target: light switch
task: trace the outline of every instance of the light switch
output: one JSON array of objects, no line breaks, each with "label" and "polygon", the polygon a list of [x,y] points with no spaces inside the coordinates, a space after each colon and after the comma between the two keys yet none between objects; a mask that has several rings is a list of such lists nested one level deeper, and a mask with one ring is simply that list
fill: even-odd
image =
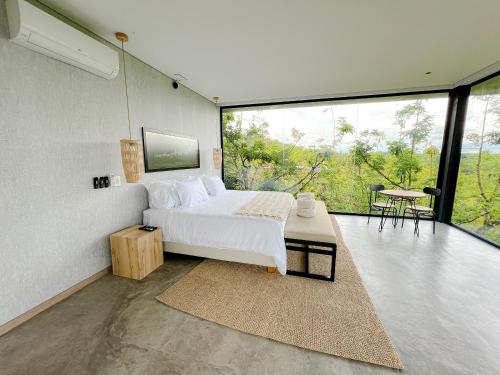
[{"label": "light switch", "polygon": [[121,179],[119,175],[110,174],[110,178],[111,186],[113,187],[117,187],[121,186]]}]

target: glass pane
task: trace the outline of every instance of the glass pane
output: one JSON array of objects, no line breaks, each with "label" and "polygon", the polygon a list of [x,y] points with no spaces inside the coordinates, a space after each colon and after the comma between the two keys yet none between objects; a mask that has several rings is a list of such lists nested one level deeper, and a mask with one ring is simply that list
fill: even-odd
[{"label": "glass pane", "polygon": [[383,184],[388,188],[409,188],[419,190],[426,186],[435,186],[448,100],[446,93],[432,95],[402,96],[364,100],[335,101],[223,109],[224,175],[226,184],[230,189],[287,191],[293,193],[301,191],[313,191],[319,199],[325,201],[330,211],[360,213],[367,212],[369,195],[368,186],[372,184]]},{"label": "glass pane", "polygon": [[452,222],[466,229],[474,232],[500,245],[500,231],[498,224],[500,216],[500,75],[494,78],[473,87],[469,98],[462,150],[458,180],[452,218]]}]

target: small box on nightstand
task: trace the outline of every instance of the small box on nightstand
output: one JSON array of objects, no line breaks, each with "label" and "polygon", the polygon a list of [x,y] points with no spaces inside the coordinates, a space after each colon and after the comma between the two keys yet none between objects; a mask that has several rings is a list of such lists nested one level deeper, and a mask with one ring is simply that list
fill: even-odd
[{"label": "small box on nightstand", "polygon": [[114,275],[140,280],[163,264],[163,243],[162,232],[160,227],[152,232],[143,231],[138,229],[142,225],[136,225],[110,235],[112,266]]}]

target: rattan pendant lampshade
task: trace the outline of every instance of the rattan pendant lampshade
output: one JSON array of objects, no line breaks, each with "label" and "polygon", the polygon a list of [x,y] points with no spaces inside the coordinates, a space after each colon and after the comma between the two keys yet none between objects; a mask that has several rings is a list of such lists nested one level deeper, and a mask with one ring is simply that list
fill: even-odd
[{"label": "rattan pendant lampshade", "polygon": [[[222,149],[217,147],[216,147],[212,149],[212,154],[213,168],[216,169],[221,169],[222,167]],[[220,98],[221,97],[215,96],[212,98],[216,106],[217,106]],[[217,125],[217,118],[216,120],[216,127]]]},{"label": "rattan pendant lampshade", "polygon": [[141,181],[143,166],[143,159],[142,142],[138,140],[133,140],[131,134],[130,110],[129,105],[128,91],[124,47],[124,42],[128,42],[128,35],[118,32],[114,35],[121,43],[123,62],[125,89],[127,108],[129,135],[129,139],[121,139],[120,142],[122,164],[126,180],[129,183],[136,183]]}]

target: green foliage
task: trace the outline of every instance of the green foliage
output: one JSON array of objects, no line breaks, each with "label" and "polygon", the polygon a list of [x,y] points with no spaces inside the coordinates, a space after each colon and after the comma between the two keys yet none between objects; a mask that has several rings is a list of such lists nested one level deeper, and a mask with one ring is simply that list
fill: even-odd
[{"label": "green foliage", "polygon": [[340,117],[337,119],[338,137],[337,139],[340,143],[340,141],[345,135],[354,133],[354,127],[352,124],[348,123],[345,117]]},{"label": "green foliage", "polygon": [[475,132],[468,133],[465,138],[477,148],[477,153],[471,154],[462,154],[452,221],[495,242],[500,244],[500,232],[497,228],[500,218],[500,196],[499,192],[500,182],[500,155],[491,153],[485,150],[486,145],[496,146],[500,144],[500,132],[496,130],[486,131],[488,117],[493,115],[493,124],[500,124],[500,95],[481,95],[472,98],[484,103],[484,109],[482,113],[481,129],[479,133]]},{"label": "green foliage", "polygon": [[317,150],[306,149],[296,146],[304,135],[296,129],[291,130],[293,143],[287,144],[281,143],[269,137],[268,132],[268,124],[256,115],[251,118],[247,127],[243,129],[241,118],[231,113],[224,113],[223,121],[224,127],[224,154],[228,188],[251,190],[279,190],[296,192],[307,186],[320,171],[320,167],[330,155],[330,150]]},{"label": "green foliage", "polygon": [[[434,124],[432,117],[427,113],[423,100],[417,100],[396,113],[395,122],[399,130],[399,140],[386,141],[384,133],[376,129],[361,131],[348,152],[338,152],[336,148],[345,135],[354,134],[354,127],[343,117],[339,117],[333,122],[335,137],[330,145],[319,139],[317,147],[304,147],[299,144],[305,134],[296,129],[292,129],[289,144],[270,138],[268,130],[269,126],[257,112],[243,128],[241,117],[230,112],[223,113],[223,125],[225,181],[229,189],[288,191],[294,193],[305,190],[313,192],[326,203],[329,211],[366,213],[368,205],[368,186],[372,184],[383,184],[388,188],[410,188],[419,190],[426,186],[435,186],[440,154],[440,150],[430,143],[429,135]],[[500,135],[498,131],[487,132],[483,130],[481,134],[468,135],[468,139],[478,147],[478,154],[463,154],[452,221],[500,243],[500,233],[497,227],[500,211],[498,194],[500,162],[500,155],[483,151],[483,144],[499,145]],[[498,108],[490,106],[491,114]],[[421,152],[418,145],[426,145]],[[423,200],[420,204],[427,204],[428,200]]]},{"label": "green foliage", "polygon": [[389,153],[397,157],[404,154],[405,152],[409,151],[409,147],[408,146],[404,141],[400,140],[396,141],[391,141],[387,143]]},{"label": "green foliage", "polygon": [[[486,133],[485,137],[487,142],[493,145],[500,145],[500,131],[491,131],[487,133]],[[500,116],[499,114],[498,116]]]},{"label": "green foliage", "polygon": [[424,154],[430,157],[434,157],[440,154],[438,153],[440,152],[438,148],[434,146],[430,145],[424,149]]},{"label": "green foliage", "polygon": [[[489,202],[485,201],[481,194],[477,182],[477,175],[476,170],[478,154],[462,154],[459,175],[456,192],[452,221],[453,222],[486,237],[495,242],[500,243],[500,232],[498,228],[498,223],[500,216],[500,197],[497,191],[495,197]],[[498,172],[500,169],[500,155],[486,152],[482,156],[482,175],[485,177],[483,181],[483,187],[488,197],[495,191],[498,179]],[[485,212],[489,212],[489,216],[485,217]]]}]

